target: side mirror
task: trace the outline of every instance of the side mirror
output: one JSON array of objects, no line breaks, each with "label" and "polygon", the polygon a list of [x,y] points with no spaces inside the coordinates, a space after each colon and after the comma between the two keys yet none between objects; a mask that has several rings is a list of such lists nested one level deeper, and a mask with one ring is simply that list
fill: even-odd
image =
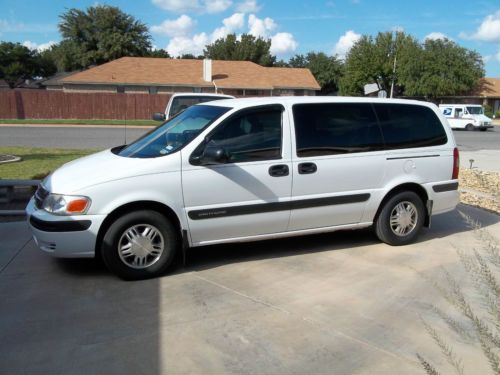
[{"label": "side mirror", "polygon": [[210,147],[206,147],[200,159],[200,165],[206,165],[223,164],[229,162],[229,156],[227,152],[224,148],[220,147],[212,147],[208,146]]},{"label": "side mirror", "polygon": [[152,117],[152,119],[156,121],[160,121],[162,122],[166,120],[166,117],[164,113],[159,112],[155,112]]}]

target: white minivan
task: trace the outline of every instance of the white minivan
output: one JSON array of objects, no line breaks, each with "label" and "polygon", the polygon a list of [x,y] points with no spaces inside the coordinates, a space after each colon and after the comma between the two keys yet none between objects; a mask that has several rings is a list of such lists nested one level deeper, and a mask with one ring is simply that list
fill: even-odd
[{"label": "white minivan", "polygon": [[222,100],[192,106],[132,143],[107,150],[67,163],[44,180],[27,206],[28,219],[39,249],[57,257],[101,257],[110,270],[125,279],[139,279],[160,275],[167,269],[178,251],[192,247],[221,243],[258,240],[372,226],[379,239],[391,245],[404,245],[414,240],[423,226],[429,227],[432,215],[453,210],[458,202],[458,152],[452,132],[438,108],[433,104],[418,101],[338,97],[270,97]]},{"label": "white minivan", "polygon": [[478,129],[485,132],[488,128],[493,128],[492,121],[490,118],[484,115],[484,110],[481,105],[463,104],[441,104],[439,107],[452,129],[464,129],[468,131],[472,131]]}]

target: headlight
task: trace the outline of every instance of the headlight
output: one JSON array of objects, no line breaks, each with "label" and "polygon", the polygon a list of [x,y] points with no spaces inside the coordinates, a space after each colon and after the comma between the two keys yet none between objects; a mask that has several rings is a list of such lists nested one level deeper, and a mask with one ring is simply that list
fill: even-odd
[{"label": "headlight", "polygon": [[90,198],[83,196],[75,196],[56,194],[49,194],[44,200],[42,205],[42,209],[53,214],[60,215],[72,215],[85,214],[90,206],[91,202]]}]

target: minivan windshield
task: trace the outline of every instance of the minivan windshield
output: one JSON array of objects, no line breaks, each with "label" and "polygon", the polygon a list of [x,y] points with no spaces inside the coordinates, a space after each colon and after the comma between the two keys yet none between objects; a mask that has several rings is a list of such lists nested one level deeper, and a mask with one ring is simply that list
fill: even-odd
[{"label": "minivan windshield", "polygon": [[479,106],[468,106],[467,109],[468,113],[474,115],[481,115],[485,112],[483,112],[483,108]]},{"label": "minivan windshield", "polygon": [[162,125],[154,129],[137,140],[117,152],[119,156],[138,158],[151,158],[170,154],[178,150],[183,147],[196,137],[200,132],[232,108],[227,107],[204,105],[197,105],[188,108],[176,116],[169,119]]}]

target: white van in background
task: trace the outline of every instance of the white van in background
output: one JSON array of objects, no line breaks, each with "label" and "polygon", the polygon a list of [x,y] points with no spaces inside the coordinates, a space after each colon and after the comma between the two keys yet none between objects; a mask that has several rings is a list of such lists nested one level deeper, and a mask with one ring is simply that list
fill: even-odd
[{"label": "white van in background", "polygon": [[165,109],[164,113],[158,112],[154,113],[152,118],[156,121],[164,121],[174,116],[178,113],[187,108],[194,105],[216,100],[229,99],[233,99],[234,96],[220,94],[210,93],[178,93],[172,95]]},{"label": "white van in background", "polygon": [[446,117],[452,129],[464,129],[470,131],[478,129],[485,132],[488,128],[493,128],[492,119],[484,115],[484,110],[481,105],[463,104],[442,104],[438,106],[445,117]]}]

